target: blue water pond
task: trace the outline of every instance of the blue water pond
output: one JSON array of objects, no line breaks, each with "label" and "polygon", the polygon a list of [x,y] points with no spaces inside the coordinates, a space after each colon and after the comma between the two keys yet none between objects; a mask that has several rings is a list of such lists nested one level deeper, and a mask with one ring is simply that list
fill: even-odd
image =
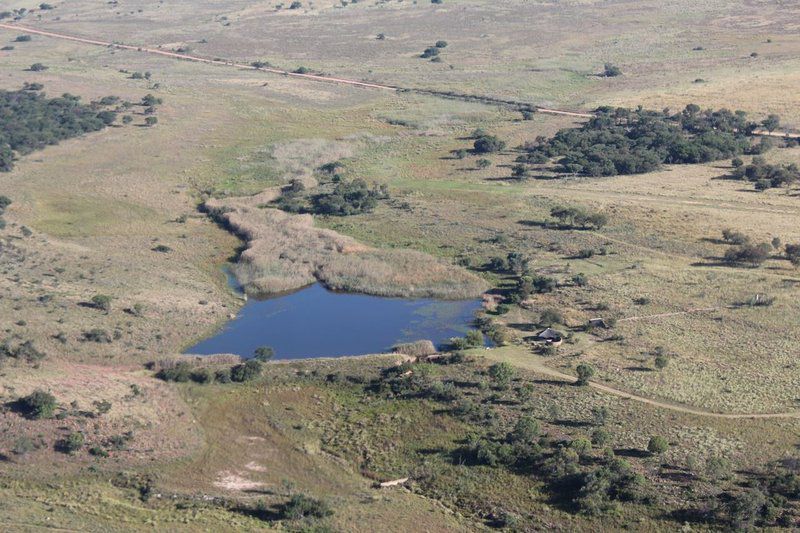
[{"label": "blue water pond", "polygon": [[345,294],[332,292],[317,284],[284,296],[262,300],[251,299],[220,332],[185,351],[190,354],[234,353],[249,358],[259,346],[269,346],[275,349],[275,359],[291,359],[379,353],[387,351],[396,343],[424,339],[432,340],[437,345],[451,337],[464,335],[480,306],[480,300],[441,301],[443,300],[387,298],[356,294]]}]

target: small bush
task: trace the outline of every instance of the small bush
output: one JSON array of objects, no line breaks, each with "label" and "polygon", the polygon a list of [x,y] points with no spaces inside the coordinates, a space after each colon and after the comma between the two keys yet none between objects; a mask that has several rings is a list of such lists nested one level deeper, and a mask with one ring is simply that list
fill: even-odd
[{"label": "small bush", "polygon": [[71,454],[76,452],[82,448],[85,442],[85,438],[82,432],[76,431],[69,434],[63,439],[59,441],[57,446],[59,450],[65,453]]},{"label": "small bush", "polygon": [[619,76],[623,73],[620,68],[610,63],[606,63],[604,66],[604,76],[609,77],[615,77]]},{"label": "small bush", "polygon": [[254,352],[254,359],[260,361],[265,362],[270,360],[274,357],[275,353],[274,349],[269,346],[259,346]]},{"label": "small bush", "polygon": [[666,452],[669,446],[668,441],[664,437],[660,436],[654,436],[650,438],[647,447],[647,451],[653,455],[657,455]]},{"label": "small bush", "polygon": [[91,302],[94,307],[98,309],[102,310],[106,312],[110,311],[112,298],[107,295],[99,294],[92,297]]},{"label": "small bush", "polygon": [[112,343],[112,338],[106,330],[95,328],[90,330],[83,332],[82,340],[89,342],[104,343]]},{"label": "small bush", "polygon": [[423,52],[420,56],[420,57],[425,59],[430,58],[432,58],[438,56],[440,52],[440,49],[436,47],[427,47]]},{"label": "small bush", "polygon": [[159,370],[156,377],[165,381],[180,382],[187,382],[191,379],[192,373],[192,368],[187,362],[182,361],[172,367]]},{"label": "small bush", "polygon": [[473,146],[476,153],[480,154],[497,152],[503,150],[506,146],[505,142],[492,135],[484,135],[475,139]]},{"label": "small bush", "polygon": [[109,453],[102,447],[98,445],[96,445],[89,448],[88,452],[92,455],[98,457],[106,458],[109,457]]},{"label": "small bush", "polygon": [[310,518],[323,518],[332,515],[333,511],[328,504],[321,500],[300,494],[294,496],[281,507],[281,518],[288,520],[300,520]]},{"label": "small bush", "polygon": [[725,253],[723,258],[724,262],[733,265],[746,265],[752,267],[757,267],[769,258],[771,249],[771,245],[767,243],[763,243],[758,245],[746,244],[729,249]]},{"label": "small bush", "polygon": [[19,456],[23,456],[29,453],[37,448],[36,444],[33,440],[25,436],[23,436],[16,439],[13,445],[11,450],[14,454]]},{"label": "small bush", "polygon": [[501,362],[493,364],[489,369],[488,373],[493,382],[500,388],[506,388],[510,383],[515,374],[513,366],[506,362]]},{"label": "small bush", "polygon": [[250,381],[257,378],[261,374],[262,368],[262,363],[254,359],[250,359],[243,364],[237,365],[231,368],[231,380],[235,382],[243,382]]},{"label": "small bush", "polygon": [[593,367],[586,363],[581,363],[576,367],[577,379],[577,385],[587,385],[589,380],[594,376],[595,372]]},{"label": "small bush", "polygon": [[199,368],[194,370],[193,370],[190,377],[192,381],[201,384],[206,384],[214,382],[214,373],[210,369],[206,368]]},{"label": "small bush", "polygon": [[231,376],[231,368],[224,368],[222,369],[218,369],[215,373],[215,380],[219,383],[229,383],[232,381]]},{"label": "small bush", "polygon": [[20,399],[18,403],[19,407],[28,418],[35,419],[44,419],[52,417],[57,407],[57,403],[54,396],[41,390],[37,390],[30,394]]}]

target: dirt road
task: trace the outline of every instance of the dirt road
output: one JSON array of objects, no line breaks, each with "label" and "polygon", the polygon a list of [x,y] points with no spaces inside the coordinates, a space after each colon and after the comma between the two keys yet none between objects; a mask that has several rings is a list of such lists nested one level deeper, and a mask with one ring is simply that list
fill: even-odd
[{"label": "dirt road", "polygon": [[[506,100],[476,95],[462,95],[425,89],[411,88],[323,75],[294,72],[270,67],[256,67],[250,64],[237,63],[231,60],[211,59],[193,55],[167,51],[156,48],[143,47],[74,36],[66,34],[35,29],[30,27],[17,24],[0,23],[0,28],[93,45],[135,51],[183,60],[264,72],[307,80],[389,91],[404,91],[415,92],[448,98],[455,98],[501,105],[511,105],[521,108],[531,109],[538,113],[566,116],[577,118],[591,118],[595,115],[590,113],[548,108],[524,102]],[[800,133],[759,130],[755,130],[754,135],[800,139]]]},{"label": "dirt road", "polygon": [[[670,402],[656,400],[623,391],[607,385],[590,381],[587,386],[606,393],[630,400],[660,408],[692,415],[725,419],[755,419],[800,418],[800,411],[794,411],[774,413],[720,413]],[[570,383],[575,383],[576,377],[546,366],[543,358],[531,353],[527,348],[518,346],[510,346],[481,352],[481,355],[491,360],[507,362],[515,366],[540,374]]]},{"label": "dirt road", "polygon": [[226,66],[269,73],[320,82],[325,82],[364,88],[391,91],[406,91],[450,98],[459,98],[501,105],[512,105],[529,108],[541,113],[574,117],[579,118],[591,118],[593,114],[539,107],[525,102],[516,102],[475,95],[460,95],[424,89],[410,88],[323,75],[298,73],[270,67],[258,67],[248,64],[238,63],[231,60],[213,59],[187,54],[168,51],[157,48],[129,45],[41,30],[17,24],[0,23],[0,28],[18,32],[38,35],[92,45],[133,51],[189,61],[221,66]]}]

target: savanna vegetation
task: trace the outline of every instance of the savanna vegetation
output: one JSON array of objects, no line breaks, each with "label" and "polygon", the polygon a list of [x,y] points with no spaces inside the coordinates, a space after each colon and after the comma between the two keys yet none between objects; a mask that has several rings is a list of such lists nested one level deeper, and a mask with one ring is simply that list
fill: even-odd
[{"label": "savanna vegetation", "polygon": [[48,97],[42,92],[28,88],[14,91],[0,90],[0,171],[8,171],[13,168],[15,158],[64,140],[90,132],[98,131],[112,124],[116,118],[116,111],[100,104],[83,104],[79,97],[68,94],[52,98]]},{"label": "savanna vegetation", "polygon": [[562,173],[592,176],[612,176],[620,174],[639,174],[653,171],[665,164],[695,164],[730,158],[740,154],[762,154],[770,145],[769,141],[754,142],[750,134],[760,125],[747,119],[747,113],[740,111],[732,112],[726,109],[716,110],[705,110],[694,104],[689,104],[679,113],[652,110],[603,107],[596,110],[595,115],[579,128],[562,129],[551,138],[540,137],[524,146],[525,153],[516,160],[521,164],[542,165],[555,164],[555,168]]},{"label": "savanna vegetation", "polygon": [[[271,5],[249,1],[225,7],[206,2],[142,3],[136,8],[76,0],[0,10],[4,22],[134,46],[96,46],[3,27],[0,57],[6,112],[22,101],[23,113],[2,115],[4,164],[0,190],[0,520],[18,529],[131,530],[455,531],[470,530],[790,530],[798,524],[797,400],[798,286],[797,167],[796,28],[800,7],[790,2],[597,1],[565,2],[295,2]],[[392,356],[288,362],[272,349],[268,331],[249,362],[233,356],[186,357],[177,354],[234,318],[244,299],[230,290],[219,267],[233,262],[232,272],[250,297],[273,295],[317,282],[335,289],[389,296],[484,299],[476,321],[440,347],[425,341],[396,345]],[[315,73],[402,88],[380,90],[266,72],[271,61],[292,73]],[[145,47],[218,59],[214,66],[147,52]],[[41,147],[116,123],[125,124],[36,153]]]}]

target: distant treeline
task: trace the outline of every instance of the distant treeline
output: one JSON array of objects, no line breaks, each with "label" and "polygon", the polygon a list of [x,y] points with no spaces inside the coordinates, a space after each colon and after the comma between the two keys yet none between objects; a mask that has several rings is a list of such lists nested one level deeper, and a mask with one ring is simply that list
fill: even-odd
[{"label": "distant treeline", "polygon": [[659,111],[605,107],[598,108],[595,116],[579,128],[562,129],[549,139],[540,137],[524,146],[525,154],[517,158],[520,164],[542,164],[555,163],[561,172],[591,176],[607,176],[650,172],[657,169],[663,164],[688,164],[709,162],[746,154],[759,154],[769,148],[770,142],[765,138],[759,143],[752,142],[752,132],[762,125],[748,120],[745,111],[705,110],[691,103],[681,112],[672,115],[669,110]]},{"label": "distant treeline", "polygon": [[[54,98],[48,98],[43,92],[39,92],[40,86],[27,85],[24,89],[13,91],[0,91],[0,171],[11,171],[16,155],[23,155],[70,138],[86,133],[100,130],[114,122],[116,118],[116,112],[105,108],[102,103],[82,104],[79,97],[67,94]],[[110,97],[109,102],[118,100]]]}]

